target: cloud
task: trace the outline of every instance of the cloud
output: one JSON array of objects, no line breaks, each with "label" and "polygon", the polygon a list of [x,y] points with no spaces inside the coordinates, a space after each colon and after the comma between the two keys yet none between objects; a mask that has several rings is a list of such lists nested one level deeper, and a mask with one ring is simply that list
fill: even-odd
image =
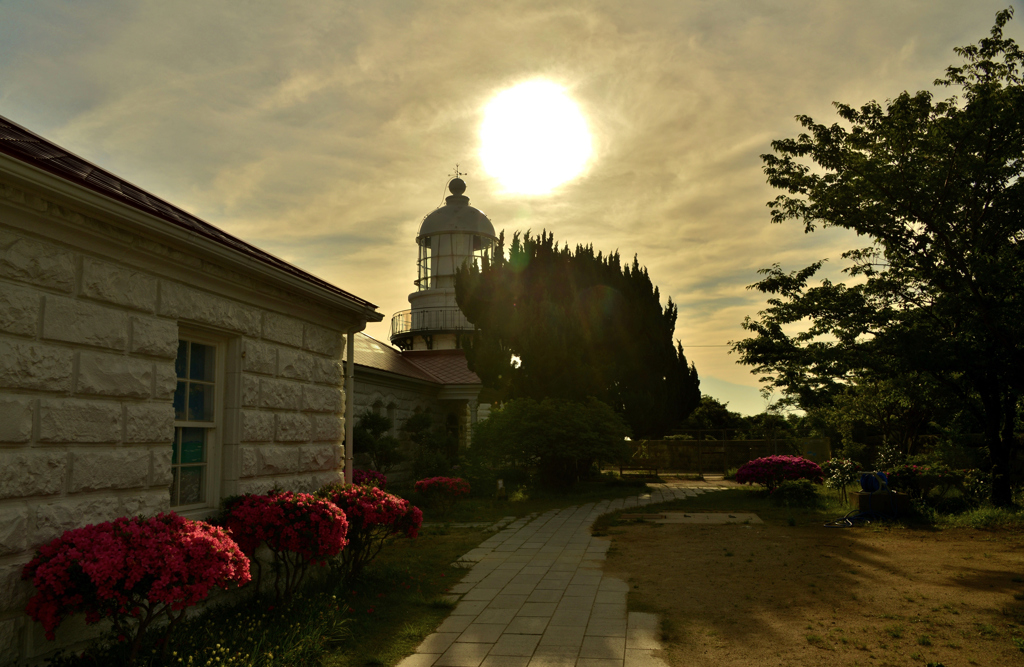
[{"label": "cloud", "polygon": [[[224,229],[380,305],[386,320],[369,331],[385,340],[390,313],[406,308],[415,273],[415,236],[422,217],[442,202],[445,179],[457,161],[467,176],[472,203],[488,213],[498,230],[548,229],[560,241],[638,256],[663,294],[680,305],[678,333],[684,344],[719,344],[742,337],[741,320],[764,307],[762,296],[744,288],[757,280],[756,270],[778,261],[789,271],[829,256],[836,273],[839,252],[862,243],[835,231],[804,235],[798,224],[771,225],[765,203],[774,196],[762,173],[759,155],[770,151],[770,140],[797,134],[799,112],[832,123],[835,100],[857,104],[927,87],[956,58],[951,49],[984,37],[1003,2],[947,0],[882,1],[798,0],[782,3],[726,3],[697,0],[562,2],[515,0],[500,3],[398,2],[218,3],[37,0],[0,4],[0,113]],[[481,111],[493,94],[522,80],[550,77],[574,95],[594,131],[595,157],[583,175],[546,197],[509,197],[484,172],[477,157]],[[722,348],[692,348],[699,370],[724,382],[757,387],[756,379]],[[1022,14],[1006,33],[1020,37]]]}]

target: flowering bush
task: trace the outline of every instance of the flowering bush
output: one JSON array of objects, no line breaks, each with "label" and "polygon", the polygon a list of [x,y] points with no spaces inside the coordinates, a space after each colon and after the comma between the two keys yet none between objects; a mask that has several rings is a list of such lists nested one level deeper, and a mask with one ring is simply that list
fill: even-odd
[{"label": "flowering bush", "polygon": [[421,494],[429,505],[437,509],[440,515],[444,516],[458,500],[470,493],[470,484],[462,478],[432,477],[415,482],[414,489]]},{"label": "flowering bush", "polygon": [[318,491],[317,495],[329,500],[344,511],[348,520],[348,545],[334,561],[347,579],[355,576],[378,555],[386,542],[399,535],[415,538],[422,523],[422,513],[420,509],[410,505],[409,501],[388,493],[379,488],[355,485],[348,486],[330,485]]},{"label": "flowering bush", "polygon": [[382,489],[386,489],[387,485],[387,479],[385,475],[377,471],[371,470],[354,469],[353,474],[353,484],[367,486],[373,486]]},{"label": "flowering bush", "polygon": [[[162,514],[151,518],[124,518],[69,531],[41,548],[23,570],[22,579],[31,579],[37,590],[25,609],[30,617],[42,623],[48,639],[54,640],[56,629],[68,615],[85,612],[86,623],[95,623],[104,618],[112,619],[115,631],[121,636],[132,639],[131,662],[135,659],[142,633],[161,615],[168,620],[166,637],[184,614],[185,609],[206,598],[212,588],[246,584],[250,579],[249,560],[223,529],[173,514]],[[133,632],[131,619],[138,619]]]},{"label": "flowering bush", "polygon": [[345,513],[330,501],[316,498],[312,494],[275,491],[265,495],[244,495],[226,503],[223,521],[245,554],[254,559],[257,566],[257,587],[261,576],[261,565],[254,557],[259,546],[264,543],[273,554],[274,588],[278,597],[289,598],[304,577],[310,564],[324,565],[327,559],[336,555],[345,548],[348,525]]},{"label": "flowering bush", "polygon": [[824,483],[827,487],[839,490],[843,502],[847,502],[847,487],[857,481],[859,473],[859,466],[853,461],[849,459],[844,459],[832,458],[822,464],[821,469],[825,477]]},{"label": "flowering bush", "polygon": [[775,455],[757,459],[750,461],[739,468],[736,475],[736,481],[745,484],[755,483],[764,486],[770,493],[782,482],[788,480],[806,479],[814,482],[821,483],[823,475],[820,466],[812,461],[798,456],[786,455]]}]

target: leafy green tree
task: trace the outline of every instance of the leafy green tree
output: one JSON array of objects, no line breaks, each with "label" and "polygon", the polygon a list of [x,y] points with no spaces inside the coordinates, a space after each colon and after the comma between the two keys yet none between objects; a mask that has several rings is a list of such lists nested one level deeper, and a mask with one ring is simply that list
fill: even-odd
[{"label": "leafy green tree", "polygon": [[695,367],[687,362],[681,344],[672,340],[678,311],[670,298],[666,307],[661,306],[659,291],[635,257],[631,265],[622,266],[617,252],[604,257],[591,246],[578,246],[574,252],[566,246],[559,248],[550,234],[514,236],[506,259],[503,233],[493,260],[480,267],[465,265],[456,278],[457,303],[476,330],[462,340],[470,368],[503,399],[554,398],[579,401],[591,396],[607,403],[624,416],[637,437],[656,437],[684,419],[699,402],[699,379]]},{"label": "leafy green tree", "polygon": [[746,424],[743,416],[739,413],[728,409],[727,404],[709,395],[702,395],[700,402],[684,423],[683,428],[689,430],[731,430],[744,428]]},{"label": "leafy green tree", "polygon": [[1011,503],[1010,467],[1019,395],[1024,388],[1024,200],[1024,87],[1021,76],[1024,54],[1012,39],[1005,39],[1002,32],[1013,11],[999,11],[989,37],[955,51],[965,62],[948,68],[935,85],[957,88],[959,96],[937,102],[930,92],[903,93],[883,105],[872,101],[859,108],[835,104],[843,124],[822,125],[803,115],[797,118],[806,131],[797,137],[773,142],[774,154],[762,155],[769,184],[786,192],[769,203],[773,222],[801,221],[807,234],[822,226],[853,230],[871,245],[844,253],[850,284],[823,281],[810,285],[823,262],[786,274],[778,264],[761,272],[764,278],[753,287],[769,296],[767,309],[743,325],[753,336],[734,344],[734,350],[769,383],[806,410],[829,405],[856,383],[894,381],[920,376],[971,412],[982,426],[994,477],[992,500],[997,504]]},{"label": "leafy green tree", "polygon": [[591,397],[582,401],[548,398],[538,401],[530,398],[514,399],[491,412],[488,418],[478,423],[474,432],[472,456],[485,459],[491,469],[536,470],[538,481],[550,488],[567,488],[590,475],[595,462],[618,462],[630,456],[626,438],[630,429],[621,416],[604,403]]}]

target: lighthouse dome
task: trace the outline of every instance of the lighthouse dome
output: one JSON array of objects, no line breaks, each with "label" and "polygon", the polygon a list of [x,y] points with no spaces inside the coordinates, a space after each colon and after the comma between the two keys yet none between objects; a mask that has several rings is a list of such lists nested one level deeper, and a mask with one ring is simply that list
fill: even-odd
[{"label": "lighthouse dome", "polygon": [[443,233],[456,232],[476,234],[496,239],[493,225],[489,219],[483,212],[469,204],[469,198],[463,195],[466,188],[465,182],[460,178],[455,178],[450,182],[448,187],[452,194],[446,198],[446,203],[426,216],[421,224],[418,235],[420,237]]}]

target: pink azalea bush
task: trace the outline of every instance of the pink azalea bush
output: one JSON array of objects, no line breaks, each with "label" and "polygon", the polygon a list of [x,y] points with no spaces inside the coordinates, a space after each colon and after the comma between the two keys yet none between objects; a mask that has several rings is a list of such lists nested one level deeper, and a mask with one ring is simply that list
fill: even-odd
[{"label": "pink azalea bush", "polygon": [[745,484],[758,484],[763,486],[771,493],[784,481],[791,480],[806,479],[816,483],[821,483],[823,474],[819,465],[803,457],[788,455],[774,455],[753,460],[748,462],[739,468],[736,474],[736,481]]},{"label": "pink azalea bush", "polygon": [[442,516],[446,514],[458,500],[470,493],[470,487],[469,482],[461,478],[440,477],[425,478],[414,483],[415,491],[421,494],[429,505],[437,509]]},{"label": "pink azalea bush", "polygon": [[380,489],[386,489],[387,485],[387,479],[384,474],[373,470],[367,470],[355,469],[353,472],[353,484],[365,486],[374,486]]},{"label": "pink azalea bush", "polygon": [[26,610],[30,617],[42,623],[47,639],[55,640],[55,630],[69,614],[83,613],[89,625],[110,617],[117,633],[132,640],[131,661],[135,658],[142,635],[154,620],[164,615],[168,622],[166,638],[187,608],[206,598],[214,587],[242,586],[250,580],[249,561],[226,531],[203,522],[189,520],[172,513],[149,518],[125,518],[68,531],[41,548],[22,571],[22,578],[32,580],[37,592],[30,598]]},{"label": "pink azalea bush", "polygon": [[275,575],[274,587],[278,598],[289,598],[302,581],[310,564],[322,565],[342,551],[347,543],[348,522],[345,513],[329,500],[318,499],[311,494],[275,491],[264,495],[244,495],[226,504],[223,521],[244,553],[256,562],[258,579],[261,574],[260,564],[254,557],[260,545],[266,545],[272,553]]},{"label": "pink azalea bush", "polygon": [[422,511],[405,500],[374,486],[352,485],[330,485],[318,491],[317,495],[330,501],[344,511],[348,520],[348,545],[335,560],[338,567],[346,578],[354,577],[379,554],[384,545],[394,537],[401,536],[416,538],[422,522]]}]

